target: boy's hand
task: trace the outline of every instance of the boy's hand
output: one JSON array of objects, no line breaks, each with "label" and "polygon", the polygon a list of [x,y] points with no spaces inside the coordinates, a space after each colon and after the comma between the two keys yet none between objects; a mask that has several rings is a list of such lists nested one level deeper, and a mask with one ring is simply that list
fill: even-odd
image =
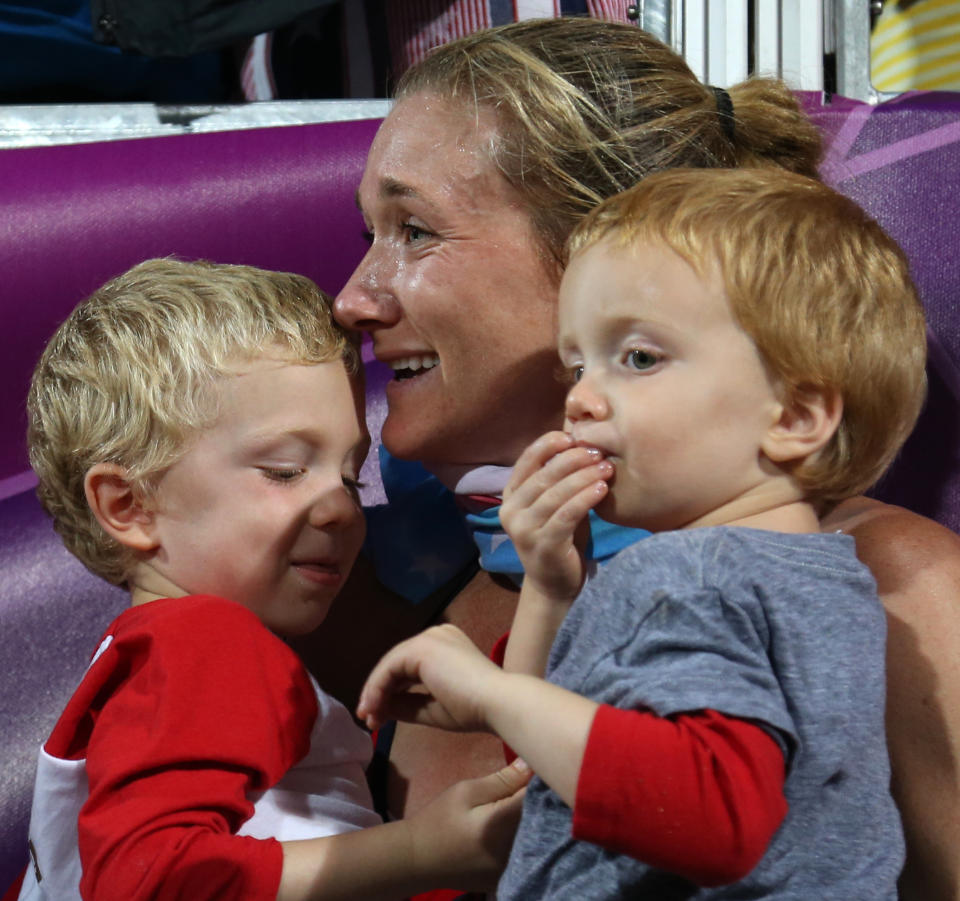
[{"label": "boy's hand", "polygon": [[563,432],[550,432],[535,441],[520,456],[505,490],[500,515],[501,522],[511,538],[524,567],[525,579],[532,579],[540,593],[555,600],[572,601],[578,593],[585,578],[585,566],[582,553],[587,537],[587,514],[608,492],[607,480],[613,475],[613,465],[602,457],[600,450],[575,445],[571,436]]},{"label": "boy's hand", "polygon": [[422,809],[408,819],[413,854],[417,864],[432,874],[450,873],[446,883],[448,887],[471,891],[493,891],[506,864],[520,816],[525,787],[532,772],[519,758],[514,763],[491,775],[459,782],[446,790]]},{"label": "boy's hand", "polygon": [[502,670],[483,655],[464,633],[452,625],[441,624],[397,645],[382,658],[370,674],[361,694],[356,714],[372,729],[379,728],[384,722],[393,719],[433,726],[453,731],[485,731],[489,729],[485,698],[495,697],[494,685],[503,675]]}]

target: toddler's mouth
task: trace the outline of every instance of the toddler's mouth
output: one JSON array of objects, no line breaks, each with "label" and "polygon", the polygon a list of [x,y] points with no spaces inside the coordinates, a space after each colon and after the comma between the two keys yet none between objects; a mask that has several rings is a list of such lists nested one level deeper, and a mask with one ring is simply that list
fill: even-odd
[{"label": "toddler's mouth", "polygon": [[395,380],[406,380],[422,375],[439,364],[439,357],[435,354],[419,354],[393,360],[389,364],[393,370]]}]

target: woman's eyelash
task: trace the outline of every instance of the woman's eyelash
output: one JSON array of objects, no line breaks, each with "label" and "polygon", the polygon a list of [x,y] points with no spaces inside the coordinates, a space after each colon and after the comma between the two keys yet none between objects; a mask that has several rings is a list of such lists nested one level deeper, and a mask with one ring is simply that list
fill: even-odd
[{"label": "woman's eyelash", "polygon": [[401,224],[401,228],[410,240],[418,240],[427,237],[432,237],[433,233],[421,225],[408,221]]}]

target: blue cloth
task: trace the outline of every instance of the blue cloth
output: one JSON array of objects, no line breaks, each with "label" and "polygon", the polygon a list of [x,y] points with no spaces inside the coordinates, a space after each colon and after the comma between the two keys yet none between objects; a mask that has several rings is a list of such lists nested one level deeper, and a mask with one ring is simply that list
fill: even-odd
[{"label": "blue cloth", "polygon": [[[523,568],[512,542],[500,523],[498,505],[480,513],[466,513],[465,520],[480,554],[480,565],[484,570],[508,575],[519,584],[522,580]],[[603,563],[625,548],[650,535],[646,530],[630,528],[609,523],[590,511],[589,517],[590,533],[585,555],[588,560]]]},{"label": "blue cloth", "polygon": [[418,463],[398,460],[380,447],[381,472],[388,503],[366,508],[367,531],[364,552],[372,562],[378,577],[383,585],[414,603],[419,603],[453,579],[477,557],[477,551],[452,493]]},{"label": "blue cloth", "polygon": [[[364,551],[373,564],[378,577],[385,586],[415,603],[419,603],[454,578],[479,555],[480,566],[486,571],[508,575],[519,584],[523,570],[512,543],[499,523],[499,506],[480,513],[464,513],[457,504],[455,495],[419,463],[399,460],[380,447],[381,474],[388,503],[365,509],[368,530]],[[614,525],[591,514],[591,532],[587,550],[588,559],[604,562],[624,548],[649,535],[647,531]]]}]

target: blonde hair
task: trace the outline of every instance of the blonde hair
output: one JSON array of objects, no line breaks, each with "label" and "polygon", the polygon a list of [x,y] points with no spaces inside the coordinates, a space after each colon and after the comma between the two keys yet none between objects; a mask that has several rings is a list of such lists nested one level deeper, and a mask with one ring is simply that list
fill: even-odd
[{"label": "blonde hair", "polygon": [[93,572],[118,585],[126,579],[132,560],[130,553],[106,534],[85,502],[84,479],[91,466],[102,461],[123,466],[135,490],[145,498],[162,473],[183,455],[192,436],[213,422],[217,414],[213,383],[243,363],[265,354],[282,361],[313,364],[342,359],[351,374],[360,370],[355,344],[333,321],[331,299],[306,277],[243,266],[158,259],[145,262],[110,281],[77,307],[51,338],[34,371],[28,398],[30,462],[39,479],[38,495],[68,549]]},{"label": "blonde hair", "polygon": [[600,201],[627,188],[651,172],[679,166],[707,168],[774,165],[814,177],[821,153],[821,136],[784,83],[773,79],[754,79],[730,88],[732,120],[720,106],[715,91],[700,82],[677,53],[635,26],[590,19],[563,17],[516,23],[480,31],[434,49],[426,59],[406,71],[397,85],[397,99],[422,91],[491,108],[499,115],[499,133],[491,157],[508,182],[521,194],[547,251],[560,263],[565,240],[578,220]]},{"label": "blonde hair", "polygon": [[819,453],[799,462],[791,474],[821,510],[867,489],[882,475],[913,428],[925,396],[926,331],[923,310],[912,284],[904,251],[855,202],[812,179],[774,169],[709,171],[691,169],[659,173],[596,208],[569,238],[571,256],[605,238],[626,249],[640,241],[660,241],[688,262],[702,279],[711,278],[719,271],[732,312],[789,398],[809,389],[836,389],[843,399],[843,419],[831,440]]}]

